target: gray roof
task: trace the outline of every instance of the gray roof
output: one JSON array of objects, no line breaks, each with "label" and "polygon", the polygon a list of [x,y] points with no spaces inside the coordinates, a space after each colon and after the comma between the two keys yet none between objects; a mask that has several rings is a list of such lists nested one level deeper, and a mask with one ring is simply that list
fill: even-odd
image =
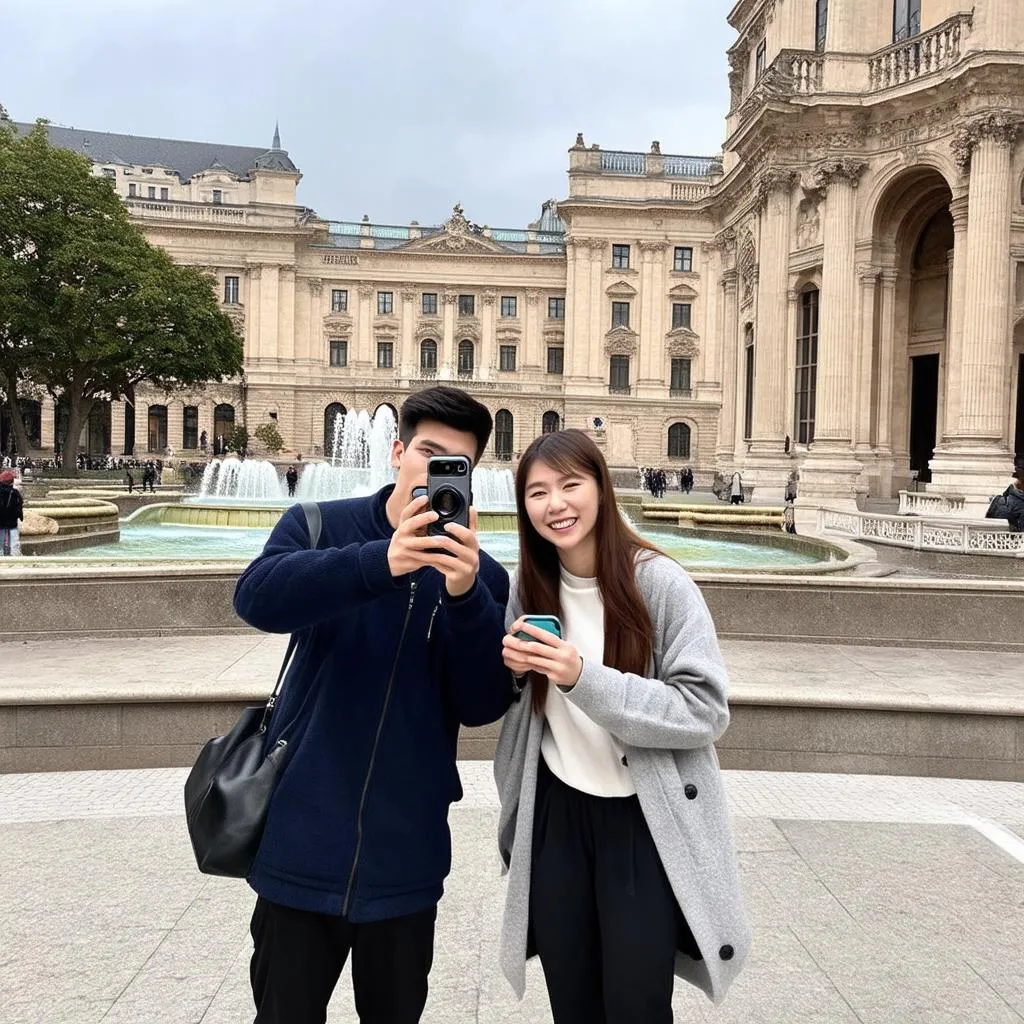
[{"label": "gray roof", "polygon": [[[196,174],[214,167],[225,169],[239,177],[246,177],[253,168],[294,171],[295,167],[284,151],[276,148],[230,146],[221,144],[154,138],[85,130],[48,125],[47,132],[52,145],[86,155],[97,164],[111,164],[160,167],[176,171],[184,182]],[[33,124],[15,123],[16,128],[22,135],[32,130]],[[279,147],[279,139],[275,134],[275,141]]]}]

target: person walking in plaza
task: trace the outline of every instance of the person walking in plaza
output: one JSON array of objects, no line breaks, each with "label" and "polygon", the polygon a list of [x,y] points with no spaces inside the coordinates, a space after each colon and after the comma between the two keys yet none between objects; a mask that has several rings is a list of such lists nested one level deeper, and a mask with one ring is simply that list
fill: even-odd
[{"label": "person walking in plaza", "polygon": [[0,475],[0,555],[7,556],[20,554],[19,537],[19,523],[24,520],[23,499],[22,494],[15,486],[16,476],[14,470],[4,470]]},{"label": "person walking in plaza", "polygon": [[130,466],[125,468],[125,480],[127,488],[129,494],[133,493],[134,489],[134,476]]},{"label": "person walking in plaza", "polygon": [[744,502],[744,494],[741,474],[736,470],[732,475],[729,492],[730,496],[730,503],[734,505],[740,504]]},{"label": "person walking in plaza", "polygon": [[[508,878],[500,956],[502,969],[520,999],[524,993],[526,958],[540,956],[555,1024],[671,1024],[674,975],[685,979],[719,1002],[742,966],[752,941],[739,890],[737,858],[714,745],[728,725],[727,678],[713,622],[700,592],[683,568],[642,539],[621,519],[606,462],[596,444],[579,430],[538,437],[527,450],[515,480],[521,555],[510,597],[503,657],[522,690],[503,722],[493,767],[500,799],[498,846]],[[525,616],[558,615],[560,636],[536,627]]]},{"label": "person walking in plaza", "polygon": [[298,473],[294,465],[290,465],[285,475],[289,497],[294,497],[298,479]]},{"label": "person walking in plaza", "polygon": [[493,426],[489,410],[459,389],[436,387],[414,394],[403,403],[392,459],[397,481],[368,497],[320,503],[323,528],[318,548],[310,550],[305,514],[298,504],[286,511],[260,555],[238,579],[234,609],[245,622],[266,632],[293,633],[298,642],[267,737],[268,750],[286,727],[296,737],[269,806],[264,835],[247,881],[258,895],[250,926],[254,945],[250,970],[257,1024],[323,1024],[331,995],[350,953],[356,1010],[361,1024],[416,1024],[424,1010],[433,955],[436,909],[451,862],[448,807],[463,795],[455,762],[459,727],[489,724],[503,716],[513,697],[512,679],[501,658],[509,577],[502,567],[479,549],[474,510],[468,528],[449,523],[443,536],[425,534],[438,517],[425,497],[412,499],[413,487],[425,484],[431,456],[466,456],[474,464],[485,450]]}]

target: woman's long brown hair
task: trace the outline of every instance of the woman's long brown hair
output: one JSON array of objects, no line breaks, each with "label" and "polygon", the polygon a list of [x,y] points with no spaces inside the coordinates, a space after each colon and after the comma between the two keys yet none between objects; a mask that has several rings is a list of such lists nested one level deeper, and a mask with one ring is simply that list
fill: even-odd
[{"label": "woman's long brown hair", "polygon": [[[635,581],[635,562],[639,553],[659,551],[636,533],[620,513],[606,461],[595,443],[583,431],[572,429],[540,435],[524,452],[517,470],[515,485],[520,546],[518,573],[518,598],[524,614],[562,615],[559,596],[560,568],[557,547],[540,535],[530,521],[526,506],[526,486],[531,468],[538,460],[561,474],[593,477],[597,483],[600,502],[594,531],[596,536],[596,577],[604,608],[604,664],[622,671],[643,674],[647,671],[653,640],[653,624]],[[532,702],[535,710],[543,709],[548,689],[547,676],[532,673]]]}]

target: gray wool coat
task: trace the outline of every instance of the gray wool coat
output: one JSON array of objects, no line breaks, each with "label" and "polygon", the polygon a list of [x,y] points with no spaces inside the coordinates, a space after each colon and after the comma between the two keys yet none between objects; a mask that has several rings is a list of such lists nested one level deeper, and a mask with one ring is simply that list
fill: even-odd
[{"label": "gray wool coat", "polygon": [[[677,900],[703,955],[702,961],[677,953],[676,975],[703,990],[713,1002],[720,1002],[743,964],[751,945],[751,933],[742,904],[736,852],[714,744],[728,725],[727,678],[711,616],[699,590],[682,567],[663,555],[639,558],[635,577],[654,626],[653,658],[646,678],[585,661],[580,681],[565,695],[593,720],[611,732],[624,747],[643,812]],[[501,968],[520,999],[525,991],[532,840],[536,787],[544,717],[532,711],[529,684],[504,718],[493,766],[501,804],[498,842],[508,882],[500,949]],[[514,578],[508,610],[509,624],[521,614]]]}]

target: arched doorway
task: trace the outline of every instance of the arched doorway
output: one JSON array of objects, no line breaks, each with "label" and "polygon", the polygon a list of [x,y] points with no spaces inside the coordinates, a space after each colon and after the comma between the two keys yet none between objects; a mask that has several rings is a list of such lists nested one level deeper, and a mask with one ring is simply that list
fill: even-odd
[{"label": "arched doorway", "polygon": [[681,422],[676,422],[669,427],[668,434],[667,454],[668,458],[689,459],[691,452],[691,430],[688,424]]},{"label": "arched doorway", "polygon": [[324,417],[324,429],[323,452],[325,457],[333,458],[336,445],[336,440],[340,431],[339,420],[343,420],[347,411],[343,404],[335,402],[330,404],[325,408]]},{"label": "arched doorway", "polygon": [[512,414],[508,410],[502,409],[496,413],[494,421],[494,436],[495,456],[498,460],[507,461],[512,460],[513,444],[513,431],[514,423]]},{"label": "arched doorway", "polygon": [[167,447],[167,405],[149,405],[148,410],[148,439],[147,448],[149,452],[162,454]]},{"label": "arched doorway", "polygon": [[559,431],[561,428],[560,421],[560,417],[557,411],[551,410],[544,413],[542,419],[542,433],[550,433]]},{"label": "arched doorway", "polygon": [[224,454],[227,450],[227,444],[233,434],[235,426],[235,409],[231,404],[221,403],[214,408],[214,455]]},{"label": "arched doorway", "polygon": [[871,442],[879,461],[868,469],[872,492],[892,498],[898,491],[931,481],[931,460],[957,397],[946,390],[950,308],[950,275],[955,239],[950,188],[945,178],[933,167],[917,167],[903,173],[888,185],[876,208],[874,220],[875,261],[881,271],[876,291],[876,312],[872,354],[873,378],[871,390],[861,395],[860,403],[870,403]]}]

